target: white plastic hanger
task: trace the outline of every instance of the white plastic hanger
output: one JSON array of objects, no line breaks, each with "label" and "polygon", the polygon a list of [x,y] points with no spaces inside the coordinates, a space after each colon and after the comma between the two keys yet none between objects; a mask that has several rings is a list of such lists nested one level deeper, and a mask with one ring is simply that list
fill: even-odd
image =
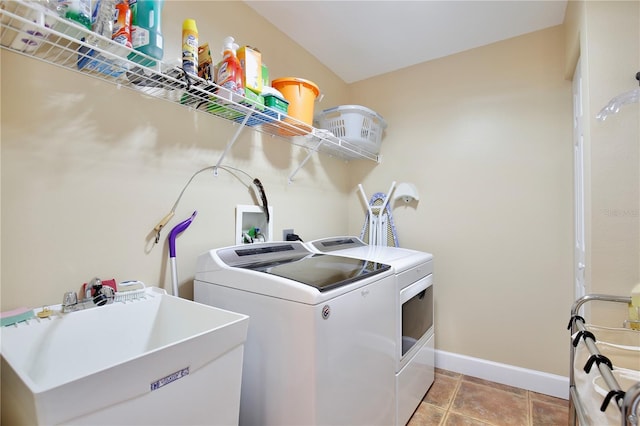
[{"label": "white plastic hanger", "polygon": [[[601,121],[605,121],[608,116],[614,114],[618,113],[620,109],[623,105],[629,104],[636,103],[640,102],[640,88],[637,88],[621,94],[611,99],[607,105],[596,115],[596,118]],[[636,75],[636,80],[640,81],[640,71]]]}]

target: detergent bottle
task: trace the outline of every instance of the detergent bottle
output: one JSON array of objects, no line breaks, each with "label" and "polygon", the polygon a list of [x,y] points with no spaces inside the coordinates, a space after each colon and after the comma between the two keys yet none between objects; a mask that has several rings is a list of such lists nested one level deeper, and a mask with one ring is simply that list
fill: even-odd
[{"label": "detergent bottle", "polygon": [[115,7],[115,14],[112,33],[112,39],[116,42],[130,48],[132,47],[131,30],[131,12],[128,0],[119,0]]},{"label": "detergent bottle", "polygon": [[236,55],[236,50],[238,45],[234,43],[234,37],[227,37],[224,39],[223,52],[223,58],[217,68],[215,83],[229,90],[234,93],[244,96],[244,89],[242,79],[242,68],[239,60]]},{"label": "detergent bottle", "polygon": [[[163,57],[164,40],[161,30],[161,25],[162,9],[164,4],[164,0],[129,0],[129,5],[131,12],[131,42],[134,49],[150,57],[161,61]],[[135,53],[131,53],[128,58],[133,61],[145,66],[154,66],[155,62]]]}]

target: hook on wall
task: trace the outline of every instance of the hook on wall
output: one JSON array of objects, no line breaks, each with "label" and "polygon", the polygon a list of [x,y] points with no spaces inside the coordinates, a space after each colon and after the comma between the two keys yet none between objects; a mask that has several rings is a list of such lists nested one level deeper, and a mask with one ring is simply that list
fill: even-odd
[{"label": "hook on wall", "polygon": [[394,200],[401,199],[406,203],[408,203],[413,200],[418,201],[419,197],[416,186],[414,184],[406,182],[401,182],[403,183],[398,184],[395,190]]}]

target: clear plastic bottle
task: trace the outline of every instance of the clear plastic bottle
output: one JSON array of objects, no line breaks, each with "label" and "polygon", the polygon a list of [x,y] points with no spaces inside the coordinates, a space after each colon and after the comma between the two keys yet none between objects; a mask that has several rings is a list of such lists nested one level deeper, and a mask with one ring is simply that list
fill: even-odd
[{"label": "clear plastic bottle", "polygon": [[65,14],[65,18],[78,23],[83,26],[90,30],[92,26],[91,23],[91,17],[92,13],[91,4],[91,0],[71,0],[65,3],[67,3]]},{"label": "clear plastic bottle", "polygon": [[184,72],[193,75],[197,75],[198,71],[198,32],[195,19],[187,19],[183,22],[182,31],[182,65]]},{"label": "clear plastic bottle", "polygon": [[108,39],[112,39],[113,31],[116,0],[98,0],[98,4],[96,8],[96,13],[95,22],[93,26],[93,31],[98,34]]},{"label": "clear plastic bottle", "polygon": [[64,0],[43,0],[43,3],[46,5],[47,9],[48,9],[56,14],[60,17],[64,17],[65,13],[66,5],[66,1]]}]

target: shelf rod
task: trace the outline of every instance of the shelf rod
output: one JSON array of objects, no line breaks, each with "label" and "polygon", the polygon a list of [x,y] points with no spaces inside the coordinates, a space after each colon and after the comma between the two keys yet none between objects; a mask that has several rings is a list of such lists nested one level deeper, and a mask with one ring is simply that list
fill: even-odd
[{"label": "shelf rod", "polygon": [[289,176],[288,181],[289,185],[293,183],[293,179],[294,177],[301,168],[303,168],[313,154],[318,151],[319,147],[321,146],[324,141],[322,139],[318,139],[318,144],[313,148],[307,148],[308,150],[307,156],[305,158],[295,169]]},{"label": "shelf rod", "polygon": [[234,144],[251,116],[255,108],[255,105],[252,105],[238,128],[232,137],[228,142],[223,153],[216,164],[214,168],[214,176],[218,176],[218,168],[230,149]]}]

